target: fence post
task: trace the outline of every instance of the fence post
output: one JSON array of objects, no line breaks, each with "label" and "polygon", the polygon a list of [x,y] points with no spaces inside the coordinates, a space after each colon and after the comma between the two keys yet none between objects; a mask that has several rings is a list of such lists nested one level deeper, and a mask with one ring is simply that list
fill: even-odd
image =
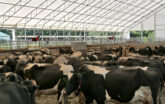
[{"label": "fence post", "polygon": [[27,46],[27,50],[28,48],[28,39],[26,39],[27,41],[26,40]]}]

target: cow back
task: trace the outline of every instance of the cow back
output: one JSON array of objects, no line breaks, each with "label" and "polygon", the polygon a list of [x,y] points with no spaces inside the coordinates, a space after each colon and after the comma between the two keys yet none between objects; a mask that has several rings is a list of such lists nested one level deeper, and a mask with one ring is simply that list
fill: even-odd
[{"label": "cow back", "polygon": [[[14,101],[14,104],[35,104],[34,95],[34,91],[33,94],[28,92],[28,90],[24,87],[23,87],[20,85],[16,83],[12,82],[3,82],[1,83],[0,84],[0,90],[1,88],[0,93],[0,97],[1,95],[0,99],[0,103],[5,104],[13,104]],[[32,98],[33,96],[33,100]]]}]

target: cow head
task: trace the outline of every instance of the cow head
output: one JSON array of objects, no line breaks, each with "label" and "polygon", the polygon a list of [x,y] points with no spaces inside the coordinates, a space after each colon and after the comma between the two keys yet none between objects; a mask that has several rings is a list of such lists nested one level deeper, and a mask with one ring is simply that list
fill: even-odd
[{"label": "cow head", "polygon": [[37,71],[39,67],[38,65],[34,65],[29,69],[25,70],[24,74],[25,76],[23,77],[30,79],[30,80],[35,78],[35,74]]},{"label": "cow head", "polygon": [[18,75],[14,73],[10,72],[8,73],[6,73],[6,77],[5,80],[8,81],[19,83],[21,83],[22,80],[23,82],[23,79]]},{"label": "cow head", "polygon": [[67,82],[66,86],[65,90],[66,88],[66,92],[64,92],[65,95],[69,95],[73,92],[80,89],[81,85],[81,74],[77,73],[73,73],[73,74],[68,82]]},{"label": "cow head", "polygon": [[80,60],[80,59],[76,57],[72,57],[72,59],[71,57],[67,63],[67,65],[72,65],[74,72],[80,73],[83,72],[88,71],[88,67],[84,64],[84,62]]},{"label": "cow head", "polygon": [[9,59],[11,58],[7,59],[5,63],[6,63],[5,67],[6,66],[10,67],[12,73],[13,71],[14,73],[17,61],[14,59]]}]

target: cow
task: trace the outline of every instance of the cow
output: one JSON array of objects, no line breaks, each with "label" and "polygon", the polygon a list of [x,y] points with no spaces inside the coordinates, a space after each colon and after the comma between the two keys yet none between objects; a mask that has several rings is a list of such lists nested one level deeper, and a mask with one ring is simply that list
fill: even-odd
[{"label": "cow", "polygon": [[0,73],[0,80],[3,81],[8,81],[12,82],[21,83],[21,81],[23,81],[22,77],[20,77],[20,76],[16,74],[11,72],[6,72],[8,73]]},{"label": "cow", "polygon": [[125,63],[124,61],[123,65],[128,66],[144,66],[145,67],[146,66],[156,68],[161,74],[162,79],[165,81],[165,60],[163,59],[157,59],[159,58],[152,59],[146,58],[148,59],[133,59],[132,58],[128,59]]},{"label": "cow", "polygon": [[138,53],[142,55],[150,56],[153,55],[153,51],[151,47],[150,46],[146,46],[146,47],[139,49]]},{"label": "cow", "polygon": [[30,81],[23,81],[22,83],[18,83],[6,81],[5,82],[1,82],[0,85],[0,97],[1,95],[0,100],[0,104],[14,104],[12,103],[17,104],[36,104],[35,99],[35,95],[34,97],[35,93],[34,95],[36,89],[36,85],[35,87]]},{"label": "cow", "polygon": [[123,68],[125,69],[119,69],[113,70],[107,73],[105,79],[105,88],[107,89],[108,93],[112,99],[114,99],[120,102],[126,103],[130,101],[131,101],[134,96],[136,90],[138,90],[141,86],[145,86],[150,87],[151,93],[152,91],[152,96],[154,104],[157,104],[157,100],[158,92],[160,87],[160,83],[161,77],[160,72],[156,69],[151,67],[144,70],[140,68],[134,69],[130,70],[132,69]]},{"label": "cow", "polygon": [[[36,86],[37,84],[39,90],[43,90],[44,91],[39,91],[39,94],[37,92],[37,96],[38,95],[45,94],[54,93],[58,92],[58,100],[61,94],[62,89],[65,87],[66,81],[65,81],[66,77],[70,71],[73,71],[73,69],[71,65],[57,64],[42,64],[34,63],[32,64],[27,64],[23,70],[22,71],[23,74],[21,75],[27,80],[31,80],[36,83]],[[63,81],[65,82],[64,85],[63,86]],[[49,89],[51,90],[48,90]]]},{"label": "cow", "polygon": [[75,73],[73,74],[71,78],[67,84],[65,88],[67,90],[64,93],[64,95],[69,95],[74,91],[78,89],[78,90],[82,91],[86,99],[85,103],[88,104],[92,103],[94,99],[99,104],[104,104],[105,100],[106,100],[105,93],[105,89],[103,84],[104,80],[104,77],[100,74],[96,74],[92,71],[88,71],[86,72],[81,73],[83,74]]},{"label": "cow", "polygon": [[17,69],[21,66],[25,65],[30,62],[32,61],[32,60],[31,56],[27,55],[22,55],[22,53],[13,53],[9,55],[3,60],[3,65],[2,72],[16,72]]},{"label": "cow", "polygon": [[26,56],[24,57],[19,57],[19,59],[18,59],[15,67],[15,71],[16,73],[24,67],[29,63],[32,62],[32,59],[31,59]]},{"label": "cow", "polygon": [[0,69],[0,73],[12,72],[11,68],[7,66],[2,66]]},{"label": "cow", "polygon": [[48,63],[53,64],[54,62],[54,58],[51,56],[44,58],[44,63]]},{"label": "cow", "polygon": [[64,64],[68,62],[68,58],[67,60],[66,57],[62,55],[60,56],[59,56],[55,59],[53,64]]},{"label": "cow", "polygon": [[60,48],[59,51],[61,54],[72,54],[73,52],[74,51],[70,48],[69,47],[65,48]]},{"label": "cow", "polygon": [[43,56],[37,55],[38,56],[33,56],[32,61],[34,63],[44,63],[44,61]]},{"label": "cow", "polygon": [[149,64],[148,60],[145,59],[141,60],[143,59],[133,58],[128,58],[128,59],[124,61],[120,61],[119,64],[126,66],[149,66]]},{"label": "cow", "polygon": [[[22,68],[26,66],[26,64],[30,63],[31,61],[32,63],[32,60],[30,56],[26,55],[21,55],[17,56],[17,58],[7,57],[9,58],[4,59],[3,63],[5,64],[0,68],[0,71],[1,73],[12,72],[19,74],[19,70],[23,69]],[[11,54],[10,56],[12,56]]]},{"label": "cow", "polygon": [[129,50],[129,52],[136,53],[137,53],[137,49],[136,51],[134,47],[130,47]]},{"label": "cow", "polygon": [[37,84],[38,85],[40,90],[43,89],[53,88],[55,84],[56,85],[58,81],[62,76],[63,74],[62,70],[61,72],[60,69],[61,66],[57,64],[51,65],[40,66],[36,64],[35,64],[29,69],[25,70],[24,74],[25,76],[25,78],[27,78],[31,80],[35,80]]},{"label": "cow", "polygon": [[32,64],[28,64],[23,68],[22,73],[23,73],[22,76],[27,80],[31,80],[36,83],[37,87],[38,85],[39,92],[38,90],[36,95],[38,96],[42,94],[53,94],[57,92],[58,94],[58,100],[61,94],[61,92],[66,85],[67,77],[68,79],[68,75],[72,70],[73,72],[73,69],[71,65],[57,64],[44,64],[34,63]]},{"label": "cow", "polygon": [[[15,72],[16,69],[14,68],[16,68],[17,60],[15,59],[8,58],[4,60],[4,68],[7,68],[8,70],[8,72]],[[5,70],[4,69],[4,71],[5,71]]]},{"label": "cow", "polygon": [[157,55],[163,56],[165,53],[165,47],[163,46],[155,46],[154,49],[154,54]]},{"label": "cow", "polygon": [[[76,73],[80,72],[84,72],[89,70],[84,64],[84,62],[79,60],[78,58],[72,57],[65,57],[68,61],[67,60],[67,65],[72,65],[74,72],[78,72]],[[59,104],[63,103],[62,102],[63,96],[65,100],[67,98],[65,97],[64,96],[65,89],[64,89],[66,86],[67,81],[71,78],[72,74],[70,72],[67,77],[66,75],[66,78],[65,78],[61,80],[61,84],[57,85],[61,87],[58,87],[58,90],[62,91],[58,93],[60,93],[58,97],[58,100]],[[66,100],[65,101],[66,103]]]},{"label": "cow", "polygon": [[[87,72],[92,69],[95,73],[96,74],[100,74],[105,77],[104,87],[107,89],[108,93],[110,93],[109,88],[113,88],[112,87],[116,88],[115,91],[111,93],[110,97],[112,96],[112,99],[114,99],[114,96],[111,95],[114,95],[118,92],[119,94],[121,93],[117,91],[116,90],[121,90],[121,92],[127,91],[125,92],[130,92],[130,89],[117,88],[114,86],[120,86],[120,87],[124,86],[124,87],[131,86],[132,89],[135,89],[133,90],[131,90],[131,94],[129,93],[122,93],[125,98],[122,98],[125,100],[115,99],[116,100],[120,102],[134,102],[138,101],[138,100],[142,102],[146,102],[147,97],[149,97],[154,99],[154,104],[155,104],[156,99],[159,88],[160,80],[160,74],[158,70],[153,68],[143,69],[139,69],[139,67],[132,69],[133,68],[129,68],[129,70],[126,68],[120,68],[111,70],[110,72],[106,70],[104,69],[106,68],[97,68],[97,66],[87,65],[89,66],[83,65],[84,64],[80,61],[77,60],[79,59],[72,59],[72,61],[67,62],[72,65],[75,72],[73,73],[77,73],[81,75],[83,72]],[[74,86],[83,86],[81,82],[81,84],[77,83],[73,83],[75,79],[76,80],[79,80],[80,78],[79,79],[75,77],[78,74],[73,74],[73,75],[69,80],[65,90],[64,90],[62,95],[65,94],[69,95],[71,91],[67,92],[67,90],[71,90],[70,88]],[[118,82],[112,86],[108,86],[109,81],[109,77],[112,77],[112,85],[113,83],[113,79],[115,83],[116,76],[118,76],[120,80],[120,76],[122,75],[122,73],[124,78],[121,78],[124,81],[117,80]],[[138,97],[146,94],[144,89],[141,89],[142,86],[146,86],[151,88],[149,89],[152,93],[152,96],[151,93],[147,94],[147,96],[146,98],[145,96],[141,97]],[[121,75],[115,75],[109,76],[109,73],[111,73],[112,70],[112,74],[115,71],[120,73]],[[94,79],[90,82],[85,84],[84,85],[92,83],[92,81],[95,81],[95,78],[92,78]],[[132,85],[129,85],[130,79],[132,83]],[[74,91],[76,88],[78,89],[79,87],[74,87]],[[125,84],[121,86],[120,84],[121,83]],[[107,94],[106,93],[106,98],[108,98]],[[88,77],[86,77],[88,80],[89,75]],[[88,89],[88,87],[85,88]],[[92,88],[95,89],[95,87]],[[124,83],[127,82],[129,83]],[[102,88],[101,86],[100,88]],[[131,72],[133,73],[130,73]],[[72,90],[73,92],[73,89]],[[137,96],[134,96],[135,95]]]}]

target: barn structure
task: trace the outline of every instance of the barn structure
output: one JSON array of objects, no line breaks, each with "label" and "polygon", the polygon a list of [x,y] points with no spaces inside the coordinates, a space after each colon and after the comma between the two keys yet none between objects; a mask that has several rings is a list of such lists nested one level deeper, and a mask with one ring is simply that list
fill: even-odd
[{"label": "barn structure", "polygon": [[136,39],[137,40],[143,42],[143,38],[144,31],[148,30],[152,30],[154,34],[151,38],[147,38],[147,42],[151,42],[162,41],[165,39],[164,35],[165,31],[164,19],[165,17],[164,10],[165,4],[165,0],[11,0],[13,1],[7,0],[0,0],[0,26],[1,30],[6,29],[10,30],[12,34],[12,44],[16,42],[20,41],[24,44],[26,43],[23,41],[29,41],[38,36],[40,36],[41,43],[45,44],[47,39],[49,42],[49,46],[60,45],[67,45],[73,42],[85,42],[88,44],[107,44],[114,43],[111,41],[111,37],[115,36],[115,42],[120,43],[125,42],[131,39],[130,35],[130,31],[140,31],[141,37]]},{"label": "barn structure", "polygon": [[165,79],[165,0],[0,0],[0,103],[7,104],[64,104],[91,104],[165,104],[165,89],[164,85]]}]

